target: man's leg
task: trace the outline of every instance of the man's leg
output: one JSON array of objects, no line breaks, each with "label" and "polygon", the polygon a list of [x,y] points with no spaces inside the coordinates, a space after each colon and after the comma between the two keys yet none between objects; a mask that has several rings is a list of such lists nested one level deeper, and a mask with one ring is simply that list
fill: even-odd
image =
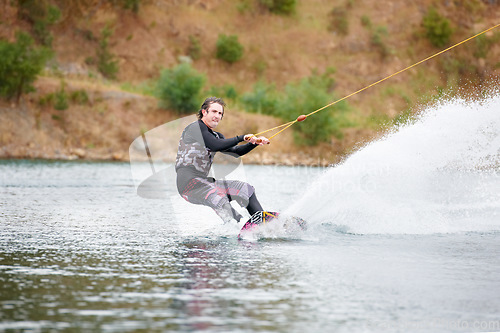
[{"label": "man's leg", "polygon": [[221,192],[225,192],[230,200],[236,200],[240,206],[245,207],[251,216],[258,211],[262,211],[263,209],[255,194],[255,190],[254,187],[247,183],[241,181],[229,180],[217,180],[216,183]]},{"label": "man's leg", "polygon": [[214,210],[221,219],[226,223],[230,222],[234,218],[238,223],[243,216],[238,213],[230,204],[228,200],[228,202],[223,204],[220,208],[214,208]]},{"label": "man's leg", "polygon": [[263,211],[263,209],[254,192],[250,198],[249,197],[249,202],[247,208],[248,211],[250,215],[252,215],[258,211]]},{"label": "man's leg", "polygon": [[227,223],[234,219],[238,222],[242,216],[236,211],[232,207],[229,202],[229,199],[226,192],[221,190],[214,182],[207,179],[199,178],[195,178],[189,183],[181,194],[182,197],[190,203],[202,205],[211,207],[224,222]]},{"label": "man's leg", "polygon": [[236,200],[240,206],[245,207],[251,216],[258,211],[264,210],[256,197],[254,187],[247,183],[241,181],[231,180],[219,180],[214,182],[207,179],[199,178],[194,178],[181,194],[183,198],[192,203],[211,207],[224,222],[227,223],[234,219],[238,222],[242,217],[230,204],[230,200]]}]

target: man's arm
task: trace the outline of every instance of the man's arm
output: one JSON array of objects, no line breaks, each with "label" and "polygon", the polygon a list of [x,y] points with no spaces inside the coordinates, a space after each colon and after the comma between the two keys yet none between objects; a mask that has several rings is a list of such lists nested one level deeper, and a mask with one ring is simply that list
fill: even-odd
[{"label": "man's arm", "polygon": [[212,151],[224,151],[231,148],[235,146],[240,142],[244,141],[244,136],[242,135],[227,139],[220,133],[217,132],[220,138],[215,137],[210,131],[206,125],[202,123],[198,123],[201,131],[203,142],[206,147]]},{"label": "man's arm", "polygon": [[[252,134],[249,134],[244,136],[244,141],[248,141],[248,143],[244,145],[237,145],[230,148],[221,152],[240,156],[244,155],[248,153],[258,146],[261,145],[265,145],[270,144],[270,140],[262,136],[257,137]],[[221,133],[217,133],[220,137],[224,138],[224,137]]]},{"label": "man's arm", "polygon": [[[227,148],[229,149],[219,150],[223,153],[233,155],[235,154],[238,155],[233,157],[241,156],[245,155],[256,147],[258,146],[258,144],[248,143],[247,144],[241,145],[232,145],[234,146]],[[219,141],[232,140],[230,139],[225,139],[224,135],[222,133],[216,132],[220,139],[214,138]],[[244,136],[237,136],[237,138],[242,137],[244,142]]]},{"label": "man's arm", "polygon": [[[215,132],[218,136],[217,138],[208,128],[204,123],[200,122],[190,125],[192,126],[185,134],[185,138],[186,142],[197,141],[204,145],[212,151],[218,151],[239,156],[245,155],[260,144],[249,143],[242,145],[238,145],[239,142],[245,141],[245,135],[240,135],[232,138],[226,139],[222,133]],[[250,137],[252,135],[246,135]]]},{"label": "man's arm", "polygon": [[230,153],[235,154],[239,156],[242,156],[248,153],[258,146],[258,144],[247,143],[247,144],[235,146],[221,152],[226,153]]}]

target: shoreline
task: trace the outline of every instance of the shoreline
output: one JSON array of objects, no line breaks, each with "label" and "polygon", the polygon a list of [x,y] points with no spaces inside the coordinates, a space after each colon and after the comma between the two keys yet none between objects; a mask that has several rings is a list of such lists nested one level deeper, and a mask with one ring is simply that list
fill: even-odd
[{"label": "shoreline", "polygon": [[[32,150],[27,147],[19,147],[13,150],[9,150],[4,147],[0,147],[0,160],[29,160],[52,161],[108,162],[130,162],[129,154],[122,151],[114,152],[93,151],[80,148],[72,148],[61,150],[56,150],[51,152],[36,150]],[[328,167],[338,163],[340,159],[333,161],[329,161],[323,158],[308,156],[300,152],[296,154],[282,153],[278,158],[277,154],[270,154],[266,152],[255,152],[257,153],[242,157],[244,163],[248,165],[292,166],[323,167]],[[137,162],[149,162],[145,159]]]}]

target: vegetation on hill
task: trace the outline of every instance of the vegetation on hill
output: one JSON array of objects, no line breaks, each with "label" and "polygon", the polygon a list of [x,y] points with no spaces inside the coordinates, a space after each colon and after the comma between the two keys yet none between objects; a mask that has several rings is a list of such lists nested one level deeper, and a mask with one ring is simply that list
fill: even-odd
[{"label": "vegetation on hill", "polygon": [[18,102],[22,94],[34,91],[33,83],[43,68],[47,60],[50,56],[50,51],[41,47],[34,47],[33,40],[27,33],[19,32],[16,36],[16,41],[12,43],[0,40],[0,95],[8,99],[15,98]]},{"label": "vegetation on hill", "polygon": [[[459,1],[438,3],[421,0],[409,3],[344,1],[333,4],[324,1],[262,0],[161,1],[153,3],[147,0],[101,1],[18,0],[4,3],[0,19],[0,94],[5,99],[18,100],[25,94],[25,105],[35,117],[36,131],[43,131],[47,112],[51,109],[65,113],[64,117],[56,113],[49,116],[50,128],[59,127],[66,144],[80,147],[92,130],[79,130],[81,138],[69,138],[77,134],[68,132],[73,109],[88,114],[87,120],[119,108],[100,96],[110,89],[119,91],[120,96],[134,96],[148,104],[151,98],[157,99],[157,108],[148,108],[147,120],[133,133],[124,133],[132,128],[121,116],[114,125],[123,128],[119,145],[124,151],[133,136],[181,113],[195,113],[202,99],[208,95],[217,95],[227,99],[232,110],[275,117],[278,122],[287,122],[317,109],[466,38],[497,23],[494,14],[500,6],[496,1]],[[498,76],[500,67],[500,31],[493,31],[403,74],[323,111],[292,127],[298,152],[304,144],[316,148],[304,150],[321,156],[328,148],[339,154],[361,141],[368,139],[387,126],[404,120],[421,104],[445,92],[452,92],[461,87],[478,87]],[[5,148],[16,144],[16,133],[0,136],[0,144]],[[7,112],[18,112],[21,106],[4,107],[0,117],[6,117]],[[35,83],[36,76],[48,79]],[[127,110],[132,102],[124,101]],[[78,96],[86,96],[81,104]],[[57,83],[43,86],[47,81]]]}]

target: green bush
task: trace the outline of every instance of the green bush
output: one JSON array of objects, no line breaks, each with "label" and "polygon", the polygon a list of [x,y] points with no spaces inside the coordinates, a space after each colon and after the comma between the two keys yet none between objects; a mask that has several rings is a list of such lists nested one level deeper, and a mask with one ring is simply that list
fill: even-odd
[{"label": "green bush", "polygon": [[476,48],[474,52],[474,56],[477,58],[486,58],[487,55],[491,44],[487,36],[483,35],[481,35],[476,38],[475,39],[475,44]]},{"label": "green bush", "polygon": [[477,58],[486,58],[492,46],[497,44],[500,40],[500,32],[496,31],[492,36],[481,35],[476,38],[475,39],[475,44],[476,48],[474,52],[474,56]]},{"label": "green bush", "polygon": [[[259,82],[253,87],[253,91],[242,96],[241,101],[245,109],[250,112],[267,114],[281,118],[286,121],[295,120],[299,115],[307,114],[320,108],[330,103],[334,97],[331,91],[335,82],[330,75],[334,73],[334,69],[330,67],[324,75],[318,75],[314,73],[309,77],[303,79],[298,82],[288,84],[285,88],[284,92],[277,91],[274,85],[269,85],[263,82]],[[328,109],[319,112],[306,119],[306,121],[294,124],[292,128],[295,132],[295,139],[298,144],[307,145],[314,145],[320,142],[328,142],[331,136],[342,137],[342,133],[341,129],[350,125],[346,119],[344,114],[348,108],[346,102],[341,102]]]},{"label": "green bush", "polygon": [[[331,81],[328,77],[315,75],[303,79],[297,83],[288,84],[285,89],[285,93],[283,98],[279,100],[277,107],[277,111],[283,119],[292,120],[296,119],[300,115],[307,114],[320,108],[330,103],[334,96],[328,90]],[[292,128],[296,131],[295,140],[298,144],[307,145],[315,145],[321,142],[329,142],[331,136],[342,138],[342,133],[336,120],[342,111],[346,108],[346,103],[342,104],[327,110],[323,110],[309,117],[303,122],[294,124]]]},{"label": "green bush", "polygon": [[331,11],[329,15],[330,21],[328,28],[329,31],[334,31],[339,33],[343,35],[347,35],[349,31],[349,22],[347,16],[347,9],[342,7],[336,7]]},{"label": "green bush", "polygon": [[123,3],[123,8],[126,9],[130,10],[135,13],[137,14],[139,12],[140,0],[124,0]]},{"label": "green bush", "polygon": [[35,21],[33,28],[33,31],[38,40],[44,45],[50,47],[52,46],[53,37],[50,31],[48,30],[51,25],[55,24],[60,19],[61,13],[58,7],[54,6],[48,6],[47,13],[45,17],[41,19]]},{"label": "green bush", "polygon": [[277,14],[285,15],[289,15],[294,13],[296,8],[296,0],[259,0],[259,3],[269,10],[271,12]]},{"label": "green bush", "polygon": [[371,29],[372,25],[371,19],[366,15],[363,15],[360,20],[361,20],[361,22],[362,26],[366,28]]},{"label": "green bush", "polygon": [[190,43],[188,49],[188,54],[192,60],[198,60],[201,56],[201,52],[202,50],[201,45],[199,39],[192,35],[190,35],[189,38]]},{"label": "green bush", "polygon": [[137,14],[139,12],[140,4],[141,0],[108,0],[105,2],[107,2],[114,6],[114,7],[118,7],[127,10],[129,10]]},{"label": "green bush", "polygon": [[237,3],[236,7],[239,13],[243,14],[246,12],[253,12],[254,7],[253,6],[252,0],[241,0]]},{"label": "green bush", "polygon": [[442,47],[448,44],[453,33],[453,28],[452,28],[449,20],[439,14],[435,7],[429,7],[427,14],[423,18],[422,25],[425,30],[425,35],[429,40],[434,47]]},{"label": "green bush", "polygon": [[387,28],[384,26],[378,26],[372,33],[371,41],[372,45],[376,47],[380,54],[382,58],[386,58],[391,52],[391,51],[384,41],[384,39],[387,35],[388,33]]},{"label": "green bush", "polygon": [[264,73],[268,67],[268,65],[266,61],[262,59],[255,61],[251,66],[252,69],[255,70],[256,73],[258,77],[261,77]]},{"label": "green bush", "polygon": [[192,113],[196,111],[200,100],[199,95],[205,81],[205,76],[200,74],[187,63],[183,63],[172,69],[164,69],[161,73],[160,77],[157,83],[157,95],[161,101],[161,106],[165,108],[170,108],[180,113]]},{"label": "green bush", "polygon": [[243,55],[244,50],[242,45],[238,42],[238,36],[234,35],[228,36],[224,34],[220,34],[216,43],[216,57],[229,63],[233,63],[241,59]]},{"label": "green bush", "polygon": [[6,41],[0,40],[0,95],[9,99],[15,97],[19,101],[21,94],[27,92],[34,91],[33,83],[38,75],[42,70],[47,60],[52,56],[52,52],[48,49],[42,47],[38,48],[34,46],[34,41],[30,36],[24,33],[18,33],[16,36],[16,43],[10,43]]},{"label": "green bush", "polygon": [[71,92],[69,96],[70,100],[75,103],[82,105],[90,104],[89,103],[89,97],[86,91],[84,90],[76,90],[72,92]]},{"label": "green bush", "polygon": [[451,86],[468,81],[467,77],[471,75],[477,75],[478,71],[477,67],[471,62],[462,56],[456,56],[444,55],[440,60],[440,62],[447,80],[447,85]]},{"label": "green bush", "polygon": [[64,83],[61,83],[61,87],[60,88],[54,95],[54,109],[62,111],[68,109],[69,105],[68,100],[68,95],[65,90],[65,86]]},{"label": "green bush", "polygon": [[239,96],[239,95],[236,89],[233,85],[229,85],[217,86],[212,86],[206,93],[206,95],[213,96],[217,96],[226,99],[236,100]]},{"label": "green bush", "polygon": [[276,89],[274,85],[269,85],[262,81],[258,81],[254,86],[252,92],[247,93],[242,96],[241,101],[247,111],[254,113],[261,113],[265,114],[278,116],[276,108],[278,101],[278,95]]},{"label": "green bush", "polygon": [[51,47],[52,43],[53,37],[49,29],[49,27],[57,22],[61,16],[61,12],[57,6],[51,5],[47,5],[47,1],[27,0],[18,0],[18,15],[20,18],[29,22],[34,26],[32,31],[34,36],[38,42],[45,46]]},{"label": "green bush", "polygon": [[73,91],[68,94],[65,90],[64,85],[61,85],[61,87],[58,91],[44,95],[39,97],[38,105],[42,107],[52,107],[57,110],[65,110],[69,107],[70,103],[74,103],[78,104],[83,105],[89,104],[89,98],[87,92],[84,90],[79,90]]},{"label": "green bush", "polygon": [[97,67],[99,71],[106,77],[112,79],[116,79],[116,75],[119,69],[118,66],[118,61],[114,55],[109,51],[109,39],[114,32],[107,26],[101,31],[101,39],[96,53],[97,61]]},{"label": "green bush", "polygon": [[54,101],[54,93],[50,93],[39,97],[38,104],[40,107],[44,107],[53,105]]}]

